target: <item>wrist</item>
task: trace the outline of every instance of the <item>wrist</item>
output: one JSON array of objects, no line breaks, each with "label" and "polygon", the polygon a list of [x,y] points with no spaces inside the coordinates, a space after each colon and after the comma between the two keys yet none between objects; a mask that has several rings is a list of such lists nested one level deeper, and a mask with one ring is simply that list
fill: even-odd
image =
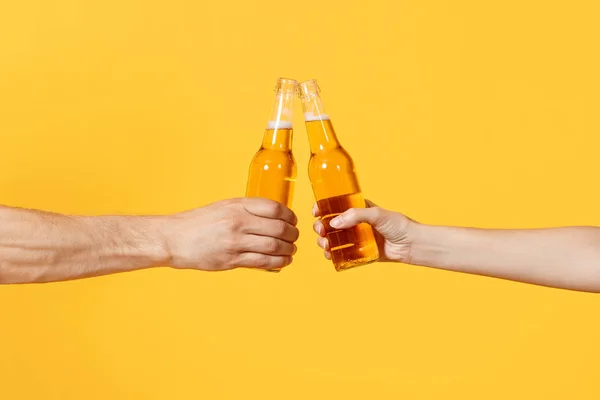
[{"label": "wrist", "polygon": [[156,266],[169,266],[172,260],[172,256],[169,245],[169,238],[170,236],[167,230],[170,225],[170,218],[167,216],[153,216],[151,217],[147,217],[148,231],[148,254],[151,258]]},{"label": "wrist", "polygon": [[424,261],[428,258],[428,255],[431,251],[431,237],[432,233],[431,231],[432,227],[427,225],[414,222],[411,222],[408,231],[409,231],[408,235],[410,243],[410,247],[409,256],[407,262],[408,264],[417,265],[424,265]]},{"label": "wrist", "polygon": [[414,264],[415,254],[415,250],[417,250],[420,242],[421,233],[423,225],[419,223],[409,219],[405,230],[406,234],[407,252],[401,256],[399,262],[407,264]]},{"label": "wrist", "polygon": [[421,224],[415,224],[412,237],[410,256],[410,264],[425,266],[430,266],[438,264],[447,258],[449,249],[448,246],[448,239],[452,237],[445,231],[445,227]]},{"label": "wrist", "polygon": [[172,237],[178,232],[172,228],[176,218],[177,220],[177,215],[164,215],[166,216],[153,217],[153,231],[156,235],[155,242],[157,245],[155,249],[155,256],[161,266],[167,266],[171,267],[174,256],[174,247],[172,243]]}]

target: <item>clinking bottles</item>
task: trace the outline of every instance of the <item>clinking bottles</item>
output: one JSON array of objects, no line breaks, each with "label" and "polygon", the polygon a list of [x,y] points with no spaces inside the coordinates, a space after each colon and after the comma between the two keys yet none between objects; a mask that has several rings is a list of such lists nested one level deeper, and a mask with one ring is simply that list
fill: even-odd
[{"label": "clinking bottles", "polygon": [[339,271],[377,261],[379,257],[378,249],[373,230],[370,225],[363,223],[349,229],[337,230],[329,226],[329,220],[350,208],[358,208],[366,206],[359,184],[353,161],[348,153],[340,144],[328,115],[324,111],[316,80],[311,80],[300,83],[298,90],[298,94],[301,99],[311,152],[311,157],[309,163],[309,176],[313,190],[327,234],[330,245],[330,250],[335,268]]},{"label": "clinking bottles", "polygon": [[280,78],[275,88],[276,96],[266,130],[263,137],[262,145],[254,156],[250,165],[246,193],[246,197],[262,197],[277,201],[291,208],[297,171],[295,160],[292,151],[293,123],[293,106],[297,84],[296,80]]}]

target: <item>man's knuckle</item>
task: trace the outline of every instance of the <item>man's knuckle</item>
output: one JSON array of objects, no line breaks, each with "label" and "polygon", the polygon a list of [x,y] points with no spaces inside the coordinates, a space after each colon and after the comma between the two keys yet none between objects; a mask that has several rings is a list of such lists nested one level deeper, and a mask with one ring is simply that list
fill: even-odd
[{"label": "man's knuckle", "polygon": [[227,223],[228,229],[232,232],[239,232],[244,226],[245,219],[243,215],[240,213],[233,213],[227,217]]},{"label": "man's knuckle", "polygon": [[277,252],[280,248],[280,243],[275,239],[271,239],[267,241],[266,248],[268,252]]},{"label": "man's knuckle", "polygon": [[222,238],[225,249],[225,253],[227,254],[231,254],[238,253],[239,251],[239,239],[235,236],[231,235],[227,235],[223,240]]},{"label": "man's knuckle", "polygon": [[273,201],[270,201],[267,206],[267,210],[269,214],[270,215],[274,216],[278,216],[281,215],[282,208],[281,204],[278,203]]},{"label": "man's knuckle", "polygon": [[266,255],[262,254],[257,254],[255,257],[255,265],[258,267],[264,267],[268,266],[270,258]]},{"label": "man's knuckle", "polygon": [[287,265],[288,258],[283,256],[281,257],[277,257],[272,263],[272,264],[274,268],[278,268],[283,267]]},{"label": "man's knuckle", "polygon": [[291,237],[292,241],[294,241],[298,240],[300,233],[299,229],[295,227],[294,227],[291,232]]},{"label": "man's knuckle", "polygon": [[275,232],[277,236],[283,236],[286,232],[288,228],[288,224],[286,222],[282,221],[278,221],[276,227]]}]

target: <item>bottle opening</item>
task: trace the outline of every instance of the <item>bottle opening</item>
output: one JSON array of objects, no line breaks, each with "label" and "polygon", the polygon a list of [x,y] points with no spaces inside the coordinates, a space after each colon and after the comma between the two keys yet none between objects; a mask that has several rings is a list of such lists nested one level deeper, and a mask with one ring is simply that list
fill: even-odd
[{"label": "bottle opening", "polygon": [[287,78],[278,78],[276,86],[274,90],[277,92],[282,91],[287,91],[292,92],[297,91],[297,87],[298,83],[296,80]]},{"label": "bottle opening", "polygon": [[321,91],[317,83],[316,79],[312,79],[300,83],[299,85],[298,83],[298,95],[300,98],[304,97],[315,96]]}]

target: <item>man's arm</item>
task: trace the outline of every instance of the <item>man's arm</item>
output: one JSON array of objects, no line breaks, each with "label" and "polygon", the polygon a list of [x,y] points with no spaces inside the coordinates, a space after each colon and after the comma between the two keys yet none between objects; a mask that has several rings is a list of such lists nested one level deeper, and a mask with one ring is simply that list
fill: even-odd
[{"label": "man's arm", "polygon": [[[411,220],[402,214],[383,209],[368,201],[368,208],[351,209],[329,222],[336,229],[348,228],[362,222],[370,224],[375,230],[380,252],[380,261],[399,262],[512,280],[540,285],[581,291],[600,292],[600,228],[590,227],[572,227],[526,230],[494,230],[423,225]],[[324,249],[326,258],[331,257],[323,223],[318,219],[313,227],[320,236],[317,243]],[[315,216],[320,216],[316,207],[312,210]]]},{"label": "man's arm", "polygon": [[0,283],[25,283],[59,281],[95,276],[156,266],[168,262],[168,253],[163,239],[159,234],[160,217],[128,217],[112,216],[90,217],[68,216],[45,212],[5,207],[0,207]]},{"label": "man's arm", "polygon": [[271,269],[283,267],[291,263],[298,234],[296,217],[291,210],[275,202],[258,199],[234,199],[217,202],[197,209],[166,216],[69,216],[46,212],[0,206],[0,284],[62,281],[103,275],[160,266],[168,266],[185,269],[224,270],[240,267]]}]

